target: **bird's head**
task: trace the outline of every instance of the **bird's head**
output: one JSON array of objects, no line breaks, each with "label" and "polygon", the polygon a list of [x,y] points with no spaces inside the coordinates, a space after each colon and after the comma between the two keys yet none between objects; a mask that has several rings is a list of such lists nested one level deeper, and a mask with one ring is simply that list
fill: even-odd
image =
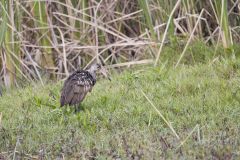
[{"label": "bird's head", "polygon": [[98,71],[104,75],[104,76],[110,80],[111,80],[107,73],[107,72],[106,68],[99,64],[100,63],[96,63],[92,65],[91,66],[88,70],[90,73],[94,73],[94,74]]}]

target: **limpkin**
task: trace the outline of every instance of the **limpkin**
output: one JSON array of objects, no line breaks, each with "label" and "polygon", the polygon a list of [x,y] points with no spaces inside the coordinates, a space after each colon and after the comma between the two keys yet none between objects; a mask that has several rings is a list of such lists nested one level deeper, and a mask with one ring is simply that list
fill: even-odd
[{"label": "limpkin", "polygon": [[88,92],[91,92],[93,86],[95,85],[96,81],[96,71],[98,71],[98,70],[106,77],[110,80],[110,79],[107,75],[106,69],[101,65],[97,63],[98,64],[94,64],[87,70],[78,70],[71,74],[65,81],[63,87],[61,91],[61,95],[60,104],[61,107],[65,105],[75,106],[75,111],[79,110],[78,109],[78,106],[84,99]]}]

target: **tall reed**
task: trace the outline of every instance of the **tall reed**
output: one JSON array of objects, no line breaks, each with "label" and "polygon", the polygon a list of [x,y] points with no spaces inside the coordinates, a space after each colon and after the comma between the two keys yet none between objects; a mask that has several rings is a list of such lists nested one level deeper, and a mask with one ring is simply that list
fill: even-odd
[{"label": "tall reed", "polygon": [[[184,58],[192,41],[199,39],[205,41],[206,45],[223,46],[227,52],[233,53],[233,46],[240,38],[238,29],[239,23],[239,1],[218,0],[220,1],[206,0],[201,1],[195,0],[118,0],[114,1],[108,0],[78,0],[80,1],[70,0],[53,1],[45,0],[24,1],[20,0],[1,0],[0,3],[0,43],[1,47],[0,54],[1,62],[0,60],[1,71],[0,79],[4,81],[6,86],[9,87],[24,79],[28,81],[40,80],[47,75],[54,79],[56,78],[60,79],[65,77],[78,68],[85,68],[95,61],[102,62],[110,68],[126,67],[139,64],[153,64],[157,65],[161,60],[161,54],[165,46],[170,45],[176,46],[181,42],[185,46],[180,57],[176,54],[177,59],[176,66],[180,64]],[[229,20],[229,15],[231,15],[231,20]]]}]

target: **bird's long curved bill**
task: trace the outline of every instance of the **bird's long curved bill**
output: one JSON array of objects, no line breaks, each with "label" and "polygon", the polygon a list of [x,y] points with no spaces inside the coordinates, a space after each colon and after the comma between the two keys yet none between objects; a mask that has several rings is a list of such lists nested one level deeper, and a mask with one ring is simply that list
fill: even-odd
[{"label": "bird's long curved bill", "polygon": [[111,79],[108,74],[107,70],[103,67],[101,67],[100,71],[104,76],[106,78],[110,80],[111,82]]}]

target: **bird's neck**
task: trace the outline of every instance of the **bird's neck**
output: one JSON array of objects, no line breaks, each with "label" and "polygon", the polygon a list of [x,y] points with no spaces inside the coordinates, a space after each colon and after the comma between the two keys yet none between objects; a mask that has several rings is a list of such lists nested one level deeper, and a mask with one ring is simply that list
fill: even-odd
[{"label": "bird's neck", "polygon": [[90,68],[88,71],[93,78],[96,79],[96,71],[92,71]]}]

